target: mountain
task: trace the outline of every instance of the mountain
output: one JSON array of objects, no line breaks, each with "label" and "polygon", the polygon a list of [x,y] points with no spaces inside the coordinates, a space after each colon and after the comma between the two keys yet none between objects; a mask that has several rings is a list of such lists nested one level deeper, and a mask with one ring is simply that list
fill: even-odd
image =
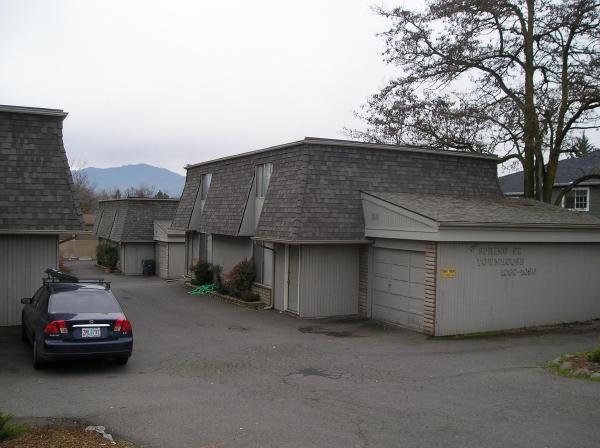
[{"label": "mountain", "polygon": [[123,191],[128,188],[143,185],[154,187],[156,193],[160,190],[167,193],[172,197],[179,197],[182,193],[185,182],[185,177],[169,170],[162,168],[146,164],[135,164],[109,168],[98,168],[92,167],[84,168],[82,171],[86,173],[89,180],[97,192],[117,188]]}]

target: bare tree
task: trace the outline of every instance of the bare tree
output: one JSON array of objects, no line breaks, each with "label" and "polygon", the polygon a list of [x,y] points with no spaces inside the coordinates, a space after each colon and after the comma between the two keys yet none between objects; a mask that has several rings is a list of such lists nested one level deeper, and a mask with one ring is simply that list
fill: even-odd
[{"label": "bare tree", "polygon": [[72,176],[74,185],[77,192],[82,213],[87,214],[91,214],[95,213],[98,207],[98,200],[95,191],[95,185],[90,180],[86,171],[84,171],[85,163],[83,162],[73,161],[75,162],[70,162],[70,166],[73,167]]},{"label": "bare tree", "polygon": [[492,152],[502,156],[501,161],[516,160],[524,170],[524,195],[550,202],[559,158],[572,150],[575,139],[582,130],[599,127],[600,97],[600,2],[591,0],[429,0],[424,11],[416,12],[401,7],[389,10],[377,9],[378,13],[393,22],[391,28],[382,34],[386,42],[385,61],[399,67],[400,75],[368,100],[367,104],[356,114],[368,124],[366,131],[345,130],[352,136],[371,141],[430,145],[439,148],[480,152]]},{"label": "bare tree", "polygon": [[104,189],[98,194],[98,200],[119,199],[126,197],[124,195],[119,188],[113,187],[114,188]]},{"label": "bare tree", "polygon": [[155,195],[155,187],[142,184],[136,187],[130,187],[125,190],[125,197],[151,198]]}]

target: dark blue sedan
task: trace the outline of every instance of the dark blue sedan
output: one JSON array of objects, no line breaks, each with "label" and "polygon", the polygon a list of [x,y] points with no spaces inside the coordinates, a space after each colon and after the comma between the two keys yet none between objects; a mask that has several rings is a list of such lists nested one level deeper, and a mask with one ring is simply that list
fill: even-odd
[{"label": "dark blue sedan", "polygon": [[71,359],[112,358],[119,365],[125,365],[131,355],[133,346],[133,335],[131,323],[127,319],[115,297],[110,290],[110,284],[102,281],[80,281],[76,278],[56,271],[51,271],[48,278],[32,298],[25,298],[20,301],[24,304],[22,315],[22,338],[33,345],[33,367],[37,369],[42,367],[46,362]]}]

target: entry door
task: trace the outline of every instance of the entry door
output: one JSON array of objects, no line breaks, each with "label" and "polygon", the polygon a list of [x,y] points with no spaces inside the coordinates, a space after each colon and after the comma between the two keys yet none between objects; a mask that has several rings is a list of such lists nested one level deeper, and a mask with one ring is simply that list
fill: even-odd
[{"label": "entry door", "polygon": [[422,331],[423,327],[424,297],[424,270],[425,256],[423,252],[377,248],[374,251],[372,302],[372,318],[393,323],[415,330]]},{"label": "entry door", "polygon": [[288,254],[289,258],[288,265],[288,297],[287,310],[296,314],[299,314],[299,268],[300,250],[299,246],[290,245]]}]

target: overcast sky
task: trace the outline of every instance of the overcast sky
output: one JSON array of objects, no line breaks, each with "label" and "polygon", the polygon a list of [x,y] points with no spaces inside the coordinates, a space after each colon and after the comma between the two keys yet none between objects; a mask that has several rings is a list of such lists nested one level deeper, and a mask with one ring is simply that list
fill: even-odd
[{"label": "overcast sky", "polygon": [[185,164],[292,141],[308,136],[343,138],[341,128],[361,126],[352,115],[355,110],[390,77],[391,71],[382,61],[383,41],[374,34],[383,30],[387,23],[371,11],[372,0],[314,0],[166,1],[0,0],[0,103],[65,109],[69,114],[64,124],[64,138],[69,158],[100,167],[143,162],[165,167],[182,173]]},{"label": "overcast sky", "polygon": [[[144,162],[184,173],[184,165],[297,140],[306,136],[343,138],[342,127],[361,128],[353,113],[395,73],[382,62],[383,40],[375,35],[387,28],[388,22],[371,11],[372,4],[423,6],[423,0],[186,0],[0,0],[0,104],[60,108],[70,113],[64,123],[64,138],[69,159],[87,166],[105,167]],[[600,133],[590,133],[593,142],[600,146]]]}]

